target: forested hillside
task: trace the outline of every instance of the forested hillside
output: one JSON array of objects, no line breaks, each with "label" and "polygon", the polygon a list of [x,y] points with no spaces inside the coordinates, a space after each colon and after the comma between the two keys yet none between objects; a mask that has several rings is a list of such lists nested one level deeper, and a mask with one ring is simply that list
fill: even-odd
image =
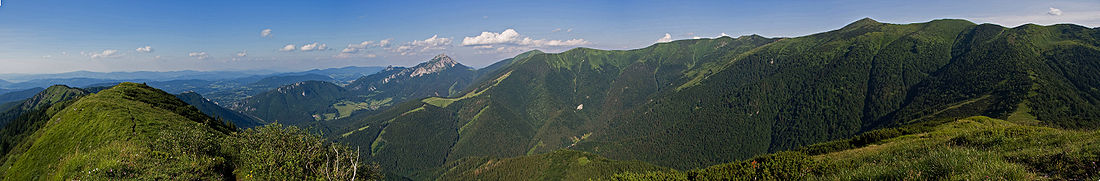
[{"label": "forested hillside", "polygon": [[911,24],[886,24],[865,18],[837,30],[794,38],[767,38],[758,36],[728,37],[673,41],[635,50],[611,51],[580,48],[553,54],[537,53],[515,58],[456,95],[406,102],[386,111],[360,119],[358,129],[342,134],[347,143],[371,148],[367,154],[390,172],[413,178],[433,178],[444,173],[440,168],[467,157],[511,157],[544,153],[562,149],[581,150],[617,160],[639,160],[676,169],[697,168],[849,137],[871,130],[946,118],[976,115],[1012,120],[1030,120],[1039,125],[1075,129],[1100,127],[1099,93],[1100,79],[1094,72],[1100,71],[1100,31],[1075,25],[1002,27],[959,20],[941,20]]}]

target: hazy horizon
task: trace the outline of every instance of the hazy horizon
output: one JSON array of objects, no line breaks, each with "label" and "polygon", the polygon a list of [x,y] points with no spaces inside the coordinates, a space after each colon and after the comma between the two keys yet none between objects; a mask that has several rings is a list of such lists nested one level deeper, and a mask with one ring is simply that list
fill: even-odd
[{"label": "hazy horizon", "polygon": [[221,1],[155,2],[134,1],[90,2],[9,0],[0,5],[0,39],[6,39],[0,45],[0,74],[37,74],[82,71],[105,72],[164,71],[234,71],[253,70],[296,71],[353,66],[412,66],[443,52],[469,67],[481,67],[526,51],[537,49],[547,52],[558,52],[578,47],[619,50],[640,48],[659,42],[671,40],[757,34],[768,37],[797,37],[836,29],[856,20],[867,17],[883,22],[900,24],[925,22],[937,19],[963,19],[978,23],[993,23],[1008,27],[1029,23],[1045,25],[1067,23],[1093,27],[1100,25],[1100,1],[975,1],[895,2],[861,1],[734,2],[718,1],[662,2],[657,1],[621,2],[556,1],[552,2],[390,2],[356,1],[316,2]]}]

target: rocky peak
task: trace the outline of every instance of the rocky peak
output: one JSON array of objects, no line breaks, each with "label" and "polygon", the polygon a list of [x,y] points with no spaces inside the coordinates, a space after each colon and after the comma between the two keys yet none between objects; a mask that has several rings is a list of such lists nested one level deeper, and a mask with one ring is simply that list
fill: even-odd
[{"label": "rocky peak", "polygon": [[433,64],[437,64],[451,66],[453,66],[459,64],[450,57],[444,54],[440,54],[434,57],[429,61],[426,63]]},{"label": "rocky peak", "polygon": [[434,57],[434,58],[427,62],[422,63],[412,68],[414,70],[410,76],[411,77],[415,77],[423,75],[428,74],[439,72],[449,68],[454,67],[459,64],[450,57],[444,54],[441,54]]}]

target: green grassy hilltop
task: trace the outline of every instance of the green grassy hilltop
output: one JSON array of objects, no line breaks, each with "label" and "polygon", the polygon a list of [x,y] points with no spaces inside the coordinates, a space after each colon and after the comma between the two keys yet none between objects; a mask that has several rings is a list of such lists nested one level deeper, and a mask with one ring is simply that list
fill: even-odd
[{"label": "green grassy hilltop", "polygon": [[361,178],[378,178],[373,166],[359,165],[352,148],[331,144],[320,137],[295,128],[272,125],[241,131],[235,130],[224,123],[201,113],[192,106],[165,92],[142,84],[123,83],[111,88],[79,98],[69,104],[53,104],[46,113],[44,125],[22,140],[14,150],[7,153],[2,172],[5,180],[76,180],[123,179],[222,180],[245,180],[346,178],[355,173]]}]

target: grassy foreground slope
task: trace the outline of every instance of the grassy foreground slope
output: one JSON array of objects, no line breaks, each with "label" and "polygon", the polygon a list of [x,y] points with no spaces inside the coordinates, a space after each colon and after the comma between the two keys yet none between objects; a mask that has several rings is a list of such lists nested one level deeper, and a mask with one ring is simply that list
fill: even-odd
[{"label": "grassy foreground slope", "polygon": [[550,153],[528,156],[501,159],[484,157],[473,157],[457,161],[454,165],[450,166],[439,180],[506,180],[510,178],[530,180],[575,180],[598,179],[608,179],[614,174],[624,172],[670,171],[670,169],[638,161],[619,161],[611,160],[595,154],[571,150],[559,150]]},{"label": "grassy foreground slope", "polygon": [[49,110],[57,112],[44,119],[45,125],[18,144],[18,150],[7,154],[1,172],[5,180],[105,180],[126,179],[149,180],[269,180],[277,178],[298,180],[343,179],[356,175],[360,178],[376,178],[372,167],[360,166],[354,150],[343,146],[330,144],[319,136],[309,134],[296,128],[273,125],[242,131],[233,130],[222,122],[203,114],[192,106],[165,92],[142,84],[123,83],[111,88],[79,98],[69,104],[56,104]]},{"label": "grassy foreground slope", "polygon": [[[751,159],[684,171],[631,172],[616,174],[612,180],[920,180],[1100,180],[1100,142],[1100,131],[1082,131],[1023,125],[982,116],[953,121],[927,128],[927,132],[920,131],[895,137],[872,141],[858,148],[835,150],[823,154],[809,155],[805,149],[801,152],[782,152],[757,156]],[[860,141],[850,139],[810,146],[817,147]],[[884,132],[894,132],[906,129],[885,129]]]}]

